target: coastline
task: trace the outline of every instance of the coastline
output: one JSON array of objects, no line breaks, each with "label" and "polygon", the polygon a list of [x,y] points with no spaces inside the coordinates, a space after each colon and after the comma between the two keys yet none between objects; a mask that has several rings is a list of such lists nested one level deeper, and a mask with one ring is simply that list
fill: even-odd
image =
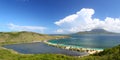
[{"label": "coastline", "polygon": [[[62,49],[57,47],[49,46],[46,44],[42,42],[37,42],[35,43],[30,43],[30,46],[29,44],[28,46],[29,43],[26,44],[28,45],[22,45],[24,44],[13,45],[3,46],[4,49],[5,47],[5,49],[10,51],[11,52],[15,52],[13,51],[18,52],[14,54],[24,54],[24,55],[28,54],[32,55],[37,54],[60,54],[64,55],[69,56],[79,57],[88,56],[88,53],[82,52],[73,51]],[[20,49],[21,50],[16,50],[16,49]],[[28,47],[27,49],[25,48]],[[25,47],[24,48],[24,46],[25,46]],[[36,48],[36,46],[37,46],[37,47]],[[14,48],[11,48],[12,47]],[[30,48],[31,47],[33,48]],[[29,49],[28,50],[28,48],[29,48]],[[36,49],[37,49],[37,50],[36,51]],[[39,51],[40,50],[42,51]],[[23,51],[24,51],[24,52],[23,53]],[[26,52],[27,52],[27,53],[26,54]]]},{"label": "coastline", "polygon": [[46,43],[45,44],[56,47],[64,49],[76,51],[81,52],[87,52],[89,54],[99,53],[100,52],[104,50],[105,49],[92,48],[87,48],[76,46],[69,45],[59,44],[48,42],[47,40],[42,42]]},{"label": "coastline", "polygon": [[[84,56],[87,56],[91,54],[97,53],[103,51],[103,50],[100,50],[100,49],[91,49],[92,48],[76,47],[76,46],[64,45],[64,44],[55,44],[55,43],[52,43],[48,41],[52,39],[48,39],[48,40],[36,41],[36,40],[30,42],[24,42],[24,43],[36,43],[36,42],[41,42],[46,44],[50,46],[54,46],[54,47],[61,48],[61,49],[67,49],[67,50],[71,50],[71,51],[85,52],[89,54],[85,55]],[[63,39],[63,38],[67,38],[63,36],[61,38],[56,38],[56,39],[61,39],[62,38]],[[13,43],[13,44],[21,44],[22,42],[21,43]],[[78,57],[83,57],[83,56],[78,56]],[[7,44],[4,44],[7,45]],[[14,51],[14,50],[11,50]],[[8,45],[10,45],[8,44]],[[67,37],[68,38],[68,37]],[[1,46],[2,47],[2,46]],[[7,49],[7,48],[6,48]],[[18,52],[17,53],[18,53]]]},{"label": "coastline", "polygon": [[[67,50],[71,50],[71,51],[85,52],[89,54],[78,56],[77,57],[84,57],[84,56],[89,56],[90,54],[96,53],[96,50],[89,50],[85,48],[75,48],[75,47],[67,46],[67,45],[62,45],[62,44],[55,44],[55,43],[50,43],[50,42],[48,42],[48,40],[45,40],[45,41],[36,41],[36,42],[31,42],[31,43],[37,43],[37,42],[41,42],[46,44],[50,46],[54,46],[54,47],[61,48],[61,49],[67,49]],[[20,53],[12,49],[5,48],[2,45],[1,48],[7,50],[11,51],[12,53],[15,53],[15,54],[21,54],[24,55],[23,53]],[[88,50],[88,51],[87,50]],[[26,54],[25,55],[26,55]],[[28,55],[29,55],[29,54]]]}]

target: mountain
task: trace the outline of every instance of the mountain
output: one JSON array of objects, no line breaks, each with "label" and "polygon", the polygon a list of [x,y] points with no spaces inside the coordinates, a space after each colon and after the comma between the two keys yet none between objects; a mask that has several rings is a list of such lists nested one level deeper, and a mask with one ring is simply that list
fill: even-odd
[{"label": "mountain", "polygon": [[90,31],[79,32],[76,34],[115,34],[112,32],[110,32],[103,29],[94,29]]},{"label": "mountain", "polygon": [[90,31],[92,32],[96,32],[100,33],[105,32],[109,32],[103,29],[94,29]]},{"label": "mountain", "polygon": [[44,34],[37,33],[33,32],[22,31],[20,32],[0,32],[0,44],[7,44],[11,43],[9,44],[14,43],[20,43],[33,42],[38,42],[46,40],[54,39],[58,38],[56,39],[60,38],[64,38],[64,36],[52,36]]}]

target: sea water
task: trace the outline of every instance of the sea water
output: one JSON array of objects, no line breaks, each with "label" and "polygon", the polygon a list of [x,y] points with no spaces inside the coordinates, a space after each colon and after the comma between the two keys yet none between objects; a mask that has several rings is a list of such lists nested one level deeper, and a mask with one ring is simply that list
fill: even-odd
[{"label": "sea water", "polygon": [[120,34],[74,34],[69,36],[71,37],[69,38],[64,39],[52,40],[48,41],[51,43],[58,44],[62,44],[63,45],[76,47],[81,48],[85,48],[96,49],[100,50],[99,49],[111,48],[112,47],[120,44]]}]

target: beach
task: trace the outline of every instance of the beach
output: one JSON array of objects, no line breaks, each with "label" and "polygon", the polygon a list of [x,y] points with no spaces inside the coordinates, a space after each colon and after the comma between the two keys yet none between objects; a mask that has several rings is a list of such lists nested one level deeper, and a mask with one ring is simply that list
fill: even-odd
[{"label": "beach", "polygon": [[87,52],[89,54],[99,53],[99,52],[103,51],[103,49],[91,48],[87,48],[76,46],[68,45],[60,44],[52,43],[47,41],[43,41],[44,43],[49,45],[52,46],[64,49],[75,51],[82,52]]}]

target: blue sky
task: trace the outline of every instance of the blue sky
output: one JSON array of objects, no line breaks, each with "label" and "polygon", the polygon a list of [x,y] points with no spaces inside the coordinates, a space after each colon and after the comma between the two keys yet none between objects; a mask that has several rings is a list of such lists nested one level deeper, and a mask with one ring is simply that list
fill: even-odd
[{"label": "blue sky", "polygon": [[[107,30],[113,32],[120,32],[120,23],[119,25],[120,19],[120,0],[0,0],[0,31],[23,31],[23,30],[36,32],[49,34],[54,33],[72,33],[80,31],[87,31],[92,29],[97,28],[99,27]],[[68,19],[65,18],[71,16],[69,15],[74,15],[74,14],[79,16],[74,19],[73,19],[75,23],[68,22],[68,20],[71,21],[72,18],[75,18],[73,17],[69,19]],[[82,9],[83,11],[84,9],[83,14],[86,12],[92,12],[93,14],[90,13],[90,15],[92,17],[87,16],[86,15],[89,15],[89,13],[85,15],[85,16],[85,17],[80,17],[84,15],[82,15]],[[86,17],[88,17],[87,21],[92,20],[92,22],[86,22],[85,18]],[[77,13],[77,12],[81,12],[80,15],[78,14]],[[81,21],[83,22],[84,20],[84,24],[81,23]],[[84,25],[86,28],[81,27]],[[65,21],[61,23],[60,21]],[[99,26],[102,24],[104,26]],[[91,11],[93,10],[94,12]],[[113,21],[114,23],[111,22]],[[58,22],[60,23],[55,23]],[[112,27],[109,27],[110,26]],[[114,30],[111,30],[112,29]]]}]

